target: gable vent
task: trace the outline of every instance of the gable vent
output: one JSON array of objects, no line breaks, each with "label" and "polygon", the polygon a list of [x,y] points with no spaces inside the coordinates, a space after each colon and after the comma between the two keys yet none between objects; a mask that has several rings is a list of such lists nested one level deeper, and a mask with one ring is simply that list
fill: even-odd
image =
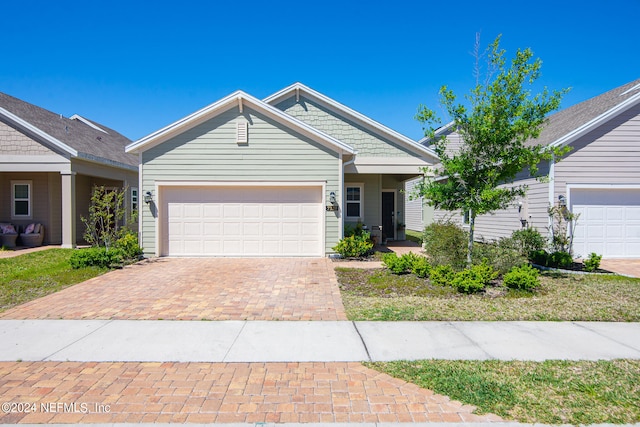
[{"label": "gable vent", "polygon": [[248,142],[248,123],[246,120],[240,119],[236,122],[236,140],[237,144],[247,144]]}]

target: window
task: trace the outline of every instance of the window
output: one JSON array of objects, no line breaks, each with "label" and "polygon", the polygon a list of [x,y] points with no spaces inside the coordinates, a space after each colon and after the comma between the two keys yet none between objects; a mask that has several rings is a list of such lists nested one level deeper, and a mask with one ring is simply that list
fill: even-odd
[{"label": "window", "polygon": [[361,185],[357,186],[346,186],[346,218],[361,219],[362,217],[362,198],[363,194],[362,186]]},{"label": "window", "polygon": [[132,189],[131,187],[131,211],[132,213],[137,211],[138,209],[138,188],[133,187]]},{"label": "window", "polygon": [[470,211],[468,210],[463,213],[463,224],[465,225],[469,225],[470,223]]},{"label": "window", "polygon": [[12,195],[12,219],[31,219],[31,181],[11,181]]}]

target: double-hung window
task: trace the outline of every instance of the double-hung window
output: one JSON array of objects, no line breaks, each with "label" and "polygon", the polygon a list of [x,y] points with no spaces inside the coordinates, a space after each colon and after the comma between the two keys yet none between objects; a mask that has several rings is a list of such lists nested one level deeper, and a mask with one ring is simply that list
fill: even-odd
[{"label": "double-hung window", "polygon": [[11,213],[12,219],[30,219],[32,216],[32,181],[11,181],[12,209]]},{"label": "double-hung window", "polygon": [[346,219],[362,219],[363,215],[362,214],[363,190],[362,185],[347,185],[346,188]]}]

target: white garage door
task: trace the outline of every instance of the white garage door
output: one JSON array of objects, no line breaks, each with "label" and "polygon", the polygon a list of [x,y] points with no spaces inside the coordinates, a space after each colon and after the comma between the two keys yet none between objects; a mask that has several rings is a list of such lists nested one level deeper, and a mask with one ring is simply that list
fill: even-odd
[{"label": "white garage door", "polygon": [[612,258],[640,257],[640,189],[571,189],[571,196],[572,211],[580,216],[578,220],[574,236],[574,250],[576,255],[586,257],[592,252]]},{"label": "white garage door", "polygon": [[164,187],[161,191],[162,255],[177,256],[322,256],[324,243],[322,221],[322,187]]}]

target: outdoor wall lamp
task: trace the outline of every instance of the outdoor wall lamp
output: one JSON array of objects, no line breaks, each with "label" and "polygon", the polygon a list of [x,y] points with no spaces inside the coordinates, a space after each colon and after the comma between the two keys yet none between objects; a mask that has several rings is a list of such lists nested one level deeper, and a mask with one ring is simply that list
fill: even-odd
[{"label": "outdoor wall lamp", "polygon": [[560,195],[558,196],[559,204],[560,206],[565,207],[567,203],[566,202],[566,197],[564,195]]},{"label": "outdoor wall lamp", "polygon": [[333,206],[334,205],[338,202],[336,200],[336,196],[335,192],[331,192],[330,195],[330,202]]},{"label": "outdoor wall lamp", "polygon": [[144,196],[144,202],[147,204],[151,203],[153,200],[153,196],[151,192],[152,191],[147,191]]}]

